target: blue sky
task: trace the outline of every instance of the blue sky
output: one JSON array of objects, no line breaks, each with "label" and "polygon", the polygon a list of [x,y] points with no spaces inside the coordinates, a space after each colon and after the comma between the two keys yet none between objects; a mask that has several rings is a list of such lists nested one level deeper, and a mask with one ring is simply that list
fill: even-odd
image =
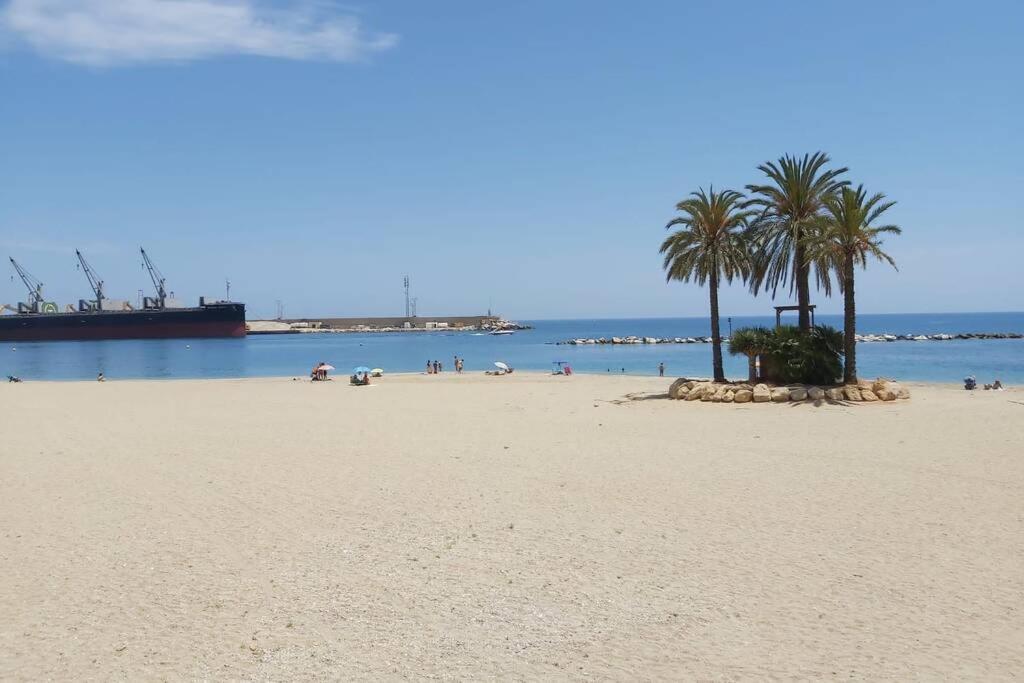
[{"label": "blue sky", "polygon": [[[401,314],[403,274],[409,273],[422,315],[497,311],[514,318],[706,315],[707,293],[695,285],[665,284],[657,249],[676,202],[701,184],[737,188],[759,180],[755,165],[783,154],[825,150],[859,182],[900,202],[889,214],[905,233],[888,244],[901,272],[875,265],[858,279],[859,309],[866,312],[1021,310],[1024,125],[1024,5],[1016,2],[701,3],[487,2],[261,3],[254,0],[135,0],[10,0],[0,5],[0,255],[13,255],[47,284],[48,298],[72,302],[89,291],[72,254],[80,246],[106,281],[109,294],[131,299],[148,284],[136,251],[143,243],[181,298],[221,294],[226,276],[253,317],[270,316],[281,299],[288,314]],[[773,302],[736,286],[722,293],[722,315],[769,313]],[[4,271],[0,301],[15,301],[23,291]],[[822,311],[840,311],[842,301],[817,298]]]}]

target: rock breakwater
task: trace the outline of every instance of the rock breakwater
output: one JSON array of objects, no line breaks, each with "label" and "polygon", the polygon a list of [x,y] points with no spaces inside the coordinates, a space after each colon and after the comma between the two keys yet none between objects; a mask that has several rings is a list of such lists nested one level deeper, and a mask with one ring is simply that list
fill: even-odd
[{"label": "rock breakwater", "polygon": [[[878,334],[856,335],[857,342],[865,343],[880,342],[917,341],[981,340],[1004,339],[1024,339],[1024,333],[1001,333],[968,333],[948,334],[944,333],[927,335],[903,334],[898,335],[888,334]],[[577,338],[554,342],[558,345],[610,345],[659,344],[705,344],[713,342],[710,336],[686,337],[672,337],[627,336],[625,337]],[[728,343],[728,337],[723,337],[722,341]]]}]

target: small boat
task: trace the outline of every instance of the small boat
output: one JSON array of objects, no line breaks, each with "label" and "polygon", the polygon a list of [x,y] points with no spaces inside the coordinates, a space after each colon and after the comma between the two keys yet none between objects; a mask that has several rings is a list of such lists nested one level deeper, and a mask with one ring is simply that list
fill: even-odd
[{"label": "small boat", "polygon": [[514,330],[492,330],[489,334],[493,336],[501,336],[514,334]]}]

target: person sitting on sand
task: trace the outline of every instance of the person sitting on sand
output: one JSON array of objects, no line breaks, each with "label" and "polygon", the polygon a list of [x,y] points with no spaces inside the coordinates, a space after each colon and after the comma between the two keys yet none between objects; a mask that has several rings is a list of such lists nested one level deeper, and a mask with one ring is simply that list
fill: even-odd
[{"label": "person sitting on sand", "polygon": [[998,390],[1000,391],[1004,389],[1003,385],[999,379],[996,379],[993,384],[992,387],[993,390]]},{"label": "person sitting on sand", "polygon": [[104,373],[100,372],[97,376],[97,381],[100,382],[105,382],[105,378]]}]

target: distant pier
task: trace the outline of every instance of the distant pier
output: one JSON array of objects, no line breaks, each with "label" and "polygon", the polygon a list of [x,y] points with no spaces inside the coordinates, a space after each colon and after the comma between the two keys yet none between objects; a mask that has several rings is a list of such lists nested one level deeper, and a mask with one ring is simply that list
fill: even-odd
[{"label": "distant pier", "polygon": [[528,329],[528,326],[504,320],[497,316],[476,316],[357,317],[349,318],[302,318],[271,320],[257,320],[247,321],[248,333],[253,335],[264,334],[332,333],[359,332],[424,332],[441,330],[462,331],[482,331]]}]

